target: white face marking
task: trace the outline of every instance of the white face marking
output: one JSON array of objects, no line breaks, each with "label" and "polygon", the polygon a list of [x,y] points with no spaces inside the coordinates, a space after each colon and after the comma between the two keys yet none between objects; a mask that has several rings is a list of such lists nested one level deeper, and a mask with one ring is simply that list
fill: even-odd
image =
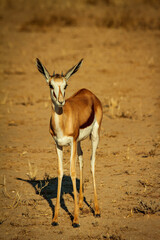
[{"label": "white face marking", "polygon": [[51,97],[52,101],[58,105],[59,106],[63,106],[65,104],[65,100],[62,102],[64,103],[59,103],[58,98],[59,98],[60,90],[63,97],[64,98],[65,96],[65,88],[67,84],[65,78],[62,79],[64,80],[57,82],[59,81],[54,81],[54,79],[52,79],[50,84],[51,86],[49,87],[51,87],[50,91],[51,93]]}]

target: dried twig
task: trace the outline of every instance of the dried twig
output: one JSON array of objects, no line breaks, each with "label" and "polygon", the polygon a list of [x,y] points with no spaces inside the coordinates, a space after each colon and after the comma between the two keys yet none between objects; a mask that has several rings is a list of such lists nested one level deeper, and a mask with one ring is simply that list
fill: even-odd
[{"label": "dried twig", "polygon": [[42,185],[42,181],[40,181],[40,186],[39,188],[38,183],[35,187],[36,189],[40,196],[41,194],[42,189],[44,189],[47,185],[48,187],[49,181],[45,181],[45,183],[43,187]]},{"label": "dried twig", "polygon": [[132,217],[133,215],[133,209],[131,209],[130,214],[127,215],[126,218]]},{"label": "dried twig", "polygon": [[18,192],[17,191],[16,196],[12,205],[11,205],[7,208],[15,208],[19,205],[21,196],[20,196]]}]

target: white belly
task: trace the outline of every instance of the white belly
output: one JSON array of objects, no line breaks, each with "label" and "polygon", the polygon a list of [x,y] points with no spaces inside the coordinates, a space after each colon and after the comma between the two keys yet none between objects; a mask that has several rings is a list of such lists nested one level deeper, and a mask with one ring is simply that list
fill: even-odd
[{"label": "white belly", "polygon": [[77,141],[81,141],[85,139],[91,134],[93,127],[93,126],[95,122],[94,120],[93,122],[90,126],[86,127],[88,128],[80,129],[79,135]]},{"label": "white belly", "polygon": [[[63,134],[61,130],[59,128],[59,131],[57,135],[58,136],[55,136],[53,137],[56,143],[60,146],[65,146],[71,144],[73,140],[73,137],[69,136],[63,136]],[[93,123],[89,126],[83,129],[80,129],[78,139],[77,137],[77,141],[81,141],[87,138],[91,133],[96,122],[96,119],[94,119]]]}]

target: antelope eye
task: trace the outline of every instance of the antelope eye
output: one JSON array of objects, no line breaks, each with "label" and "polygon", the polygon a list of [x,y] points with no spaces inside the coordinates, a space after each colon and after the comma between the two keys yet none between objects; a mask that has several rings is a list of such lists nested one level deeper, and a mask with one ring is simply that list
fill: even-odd
[{"label": "antelope eye", "polygon": [[50,83],[49,86],[51,89],[55,89],[54,88]]}]

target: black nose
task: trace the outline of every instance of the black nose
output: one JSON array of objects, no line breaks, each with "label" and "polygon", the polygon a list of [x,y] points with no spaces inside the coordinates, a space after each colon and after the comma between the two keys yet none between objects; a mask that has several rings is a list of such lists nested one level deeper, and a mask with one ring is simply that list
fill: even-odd
[{"label": "black nose", "polygon": [[60,100],[59,103],[62,104],[63,102],[64,101],[61,102]]}]

